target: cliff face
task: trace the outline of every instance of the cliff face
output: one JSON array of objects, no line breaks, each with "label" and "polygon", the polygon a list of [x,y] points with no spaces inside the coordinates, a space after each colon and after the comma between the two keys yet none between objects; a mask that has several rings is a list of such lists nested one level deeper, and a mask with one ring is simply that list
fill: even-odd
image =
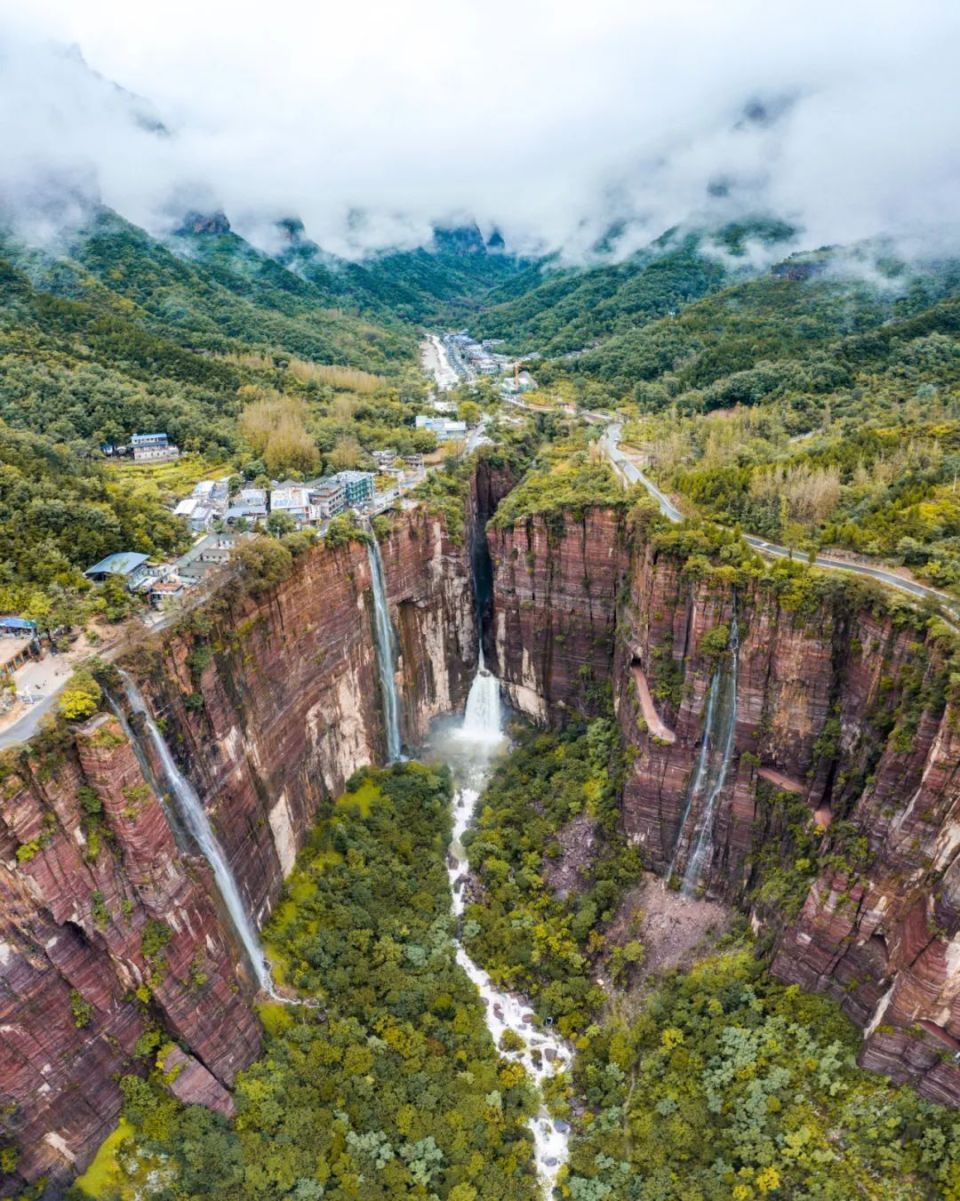
[{"label": "cliff face", "polygon": [[513,707],[539,721],[556,718],[566,707],[593,708],[592,690],[610,680],[616,624],[616,600],[619,581],[625,566],[625,530],[621,519],[605,509],[588,510],[582,519],[533,517],[506,529],[490,528],[488,539],[494,574],[493,594],[495,667]]},{"label": "cliff face", "polygon": [[138,1070],[156,1028],[190,1049],[187,1065],[210,1077],[219,1106],[229,1109],[229,1096],[222,1087],[258,1052],[261,1032],[249,1006],[252,990],[236,969],[237,955],[229,929],[218,914],[204,863],[180,854],[162,807],[116,718],[101,716],[78,732],[23,758],[4,778],[0,830],[0,1108],[6,1135],[19,1149],[19,1179],[63,1178],[82,1165],[116,1122],[122,1100],[114,1074]]},{"label": "cliff face", "polygon": [[[385,759],[382,704],[374,634],[370,567],[365,546],[352,543],[334,550],[318,549],[303,556],[289,580],[261,598],[222,599],[220,611],[164,644],[144,682],[155,712],[166,719],[166,734],[206,807],[244,896],[260,924],[269,910],[322,803],[340,793],[349,778],[360,766]],[[390,536],[380,546],[391,617],[399,638],[398,672],[403,730],[407,742],[415,745],[434,716],[462,707],[476,661],[472,590],[467,547],[453,543],[440,520],[418,509],[395,518]]]},{"label": "cliff face", "polygon": [[[251,1008],[253,990],[205,860],[182,852],[151,780],[164,780],[155,763],[147,772],[116,717],[103,716],[8,764],[0,789],[0,1145],[20,1148],[18,1171],[0,1179],[0,1193],[43,1175],[60,1182],[83,1168],[116,1121],[122,1099],[114,1075],[142,1069],[158,1043],[172,1039],[188,1051],[173,1086],[179,1094],[229,1112],[232,1078],[259,1052],[260,1030]],[[324,800],[338,794],[357,767],[383,759],[382,707],[372,626],[371,578],[366,547],[355,543],[334,550],[318,547],[300,557],[287,581],[255,597],[228,588],[177,632],[149,640],[128,663],[209,813],[250,912],[262,923]],[[400,645],[399,668],[405,737],[414,744],[433,716],[462,706],[476,664],[475,625],[468,549],[452,541],[441,521],[420,510],[396,516],[381,551],[390,609]]]},{"label": "cliff face", "polygon": [[[775,939],[773,970],[783,978],[832,995],[867,1033],[861,1061],[901,1079],[911,1079],[932,1098],[960,1104],[960,962],[960,734],[955,709],[945,701],[947,666],[936,638],[839,582],[820,590],[737,579],[735,571],[687,571],[682,556],[657,551],[640,536],[633,551],[614,514],[600,510],[558,532],[536,519],[491,532],[498,666],[514,705],[538,720],[561,720],[565,709],[591,710],[586,680],[610,680],[631,766],[623,795],[623,824],[655,870],[682,878],[705,829],[701,888],[749,909],[756,927]],[[735,714],[725,775],[705,757],[702,788],[695,789],[714,675],[730,671],[731,655],[722,648],[735,614],[739,633]],[[806,865],[798,865],[786,818],[791,797],[807,838],[819,841],[819,871],[800,906],[781,908],[764,903],[764,874],[773,868],[802,889]],[[715,697],[711,743],[720,741],[720,703]],[[707,806],[711,783],[722,780],[715,808]]]}]

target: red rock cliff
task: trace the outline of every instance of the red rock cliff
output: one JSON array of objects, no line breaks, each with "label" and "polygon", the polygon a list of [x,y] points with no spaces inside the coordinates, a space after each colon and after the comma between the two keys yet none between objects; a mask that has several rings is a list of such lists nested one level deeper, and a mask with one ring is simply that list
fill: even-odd
[{"label": "red rock cliff", "polygon": [[[712,568],[625,531],[614,514],[601,509],[558,530],[537,517],[491,533],[498,668],[514,705],[538,720],[561,720],[565,709],[591,709],[586,681],[611,680],[630,765],[623,800],[623,826],[656,870],[683,872],[704,823],[703,796],[687,807],[702,745],[708,692],[723,655],[717,644],[736,607],[739,636],[736,718],[727,774],[708,831],[708,853],[701,883],[708,892],[751,908],[755,924],[775,938],[773,969],[784,978],[832,995],[867,1033],[862,1062],[901,1079],[912,1079],[927,1096],[960,1104],[960,1068],[952,1058],[960,1046],[960,735],[955,708],[945,700],[947,650],[920,620],[848,580],[830,579],[817,586]],[[797,878],[784,812],[789,796],[806,808],[808,827],[821,826],[819,864],[800,912],[772,911],[762,903],[761,850],[781,845],[778,870]]]},{"label": "red rock cliff", "polygon": [[[259,1050],[260,1029],[251,1009],[252,989],[205,861],[178,849],[168,817],[117,719],[103,716],[80,731],[45,737],[5,766],[0,814],[0,1143],[20,1148],[18,1171],[0,1184],[9,1191],[44,1174],[59,1182],[81,1170],[116,1121],[122,1100],[114,1076],[142,1069],[151,1029],[190,1052],[176,1083],[197,1081],[195,1099],[229,1111],[228,1085]],[[229,586],[173,633],[148,641],[128,663],[209,812],[251,913],[263,921],[319,809],[359,766],[382,759],[381,703],[371,623],[370,570],[365,546],[354,543],[334,550],[319,546],[300,556],[284,583],[255,597]],[[400,643],[399,673],[406,739],[418,741],[433,716],[462,706],[477,659],[469,552],[436,517],[418,509],[395,517],[381,550],[391,612]]]},{"label": "red rock cliff", "polygon": [[161,805],[116,718],[103,715],[78,731],[42,739],[30,752],[7,760],[0,823],[0,1102],[4,1134],[21,1152],[16,1177],[3,1179],[8,1191],[41,1175],[60,1181],[82,1167],[115,1123],[122,1103],[114,1075],[143,1068],[138,1055],[153,1028],[178,1041],[218,1080],[227,1086],[259,1049],[260,1029],[249,1007],[252,989],[237,965],[231,930],[219,916],[204,862],[181,855]]},{"label": "red rock cliff", "polygon": [[[262,596],[220,597],[218,603],[158,650],[144,684],[156,713],[166,719],[167,737],[202,798],[252,911],[263,921],[322,803],[338,794],[359,766],[384,760],[382,706],[373,627],[370,569],[365,545],[352,543],[334,550],[318,547],[301,557],[287,582]],[[471,576],[466,545],[451,539],[442,521],[420,509],[394,517],[390,535],[380,545],[392,621],[399,636],[398,679],[405,739],[415,745],[434,716],[462,707],[476,660]]]}]

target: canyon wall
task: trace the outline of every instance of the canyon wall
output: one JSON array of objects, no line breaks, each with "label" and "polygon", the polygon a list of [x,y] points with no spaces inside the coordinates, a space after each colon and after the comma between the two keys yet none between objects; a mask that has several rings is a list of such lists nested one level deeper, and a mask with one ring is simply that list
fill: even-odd
[{"label": "canyon wall", "polygon": [[[698,830],[710,825],[702,888],[748,911],[782,978],[832,995],[867,1033],[861,1060],[941,1101],[960,1102],[960,798],[960,734],[950,682],[951,642],[882,595],[842,579],[716,565],[724,556],[684,532],[663,535],[608,509],[527,517],[507,528],[480,529],[513,482],[509,471],[483,465],[472,482],[472,519],[461,539],[424,508],[395,515],[380,550],[399,654],[397,675],[405,740],[415,745],[435,715],[462,708],[476,665],[476,612],[470,569],[488,556],[489,605],[481,604],[487,652],[514,707],[541,722],[606,712],[612,698],[628,751],[622,823],[652,869],[682,875]],[[120,1112],[119,1075],[144,1069],[161,1043],[180,1045],[180,1094],[231,1112],[230,1084],[260,1048],[252,987],[206,864],[174,829],[155,781],[163,777],[118,718],[103,713],[82,727],[50,731],[0,764],[0,1146],[5,1168],[0,1194],[45,1174],[57,1185],[85,1164]],[[249,910],[262,924],[319,810],[361,765],[383,760],[384,739],[367,548],[353,543],[307,550],[280,583],[236,578],[171,631],[147,639],[126,662],[211,817]],[[736,721],[720,802],[706,824],[702,797],[691,799],[712,680],[731,661],[726,639],[735,611],[739,633]]]},{"label": "canyon wall", "polygon": [[[0,774],[0,1039],[0,1195],[46,1175],[52,1191],[83,1168],[116,1121],[122,1100],[116,1077],[144,1069],[161,1043],[175,1042],[188,1053],[172,1086],[181,1096],[231,1112],[231,1081],[260,1049],[260,1029],[252,1011],[253,988],[208,867],[178,835],[154,783],[164,778],[116,717],[102,714],[81,728],[58,729],[4,758]],[[354,542],[338,548],[315,547],[297,558],[287,579],[263,590],[230,582],[173,630],[147,639],[123,664],[136,677],[175,754],[202,797],[250,912],[262,924],[322,804],[339,793],[357,767],[383,759],[382,707],[373,636],[369,562],[364,545]],[[399,640],[398,675],[406,740],[418,742],[433,716],[462,707],[476,664],[476,631],[467,539],[451,536],[440,518],[420,509],[394,516],[381,550],[390,610]]]},{"label": "canyon wall", "polygon": [[221,919],[204,861],[181,856],[163,808],[116,717],[102,715],[79,730],[40,739],[28,755],[4,764],[0,819],[0,1142],[20,1156],[15,1172],[0,1178],[9,1192],[21,1181],[47,1176],[56,1181],[73,1174],[115,1125],[122,1099],[114,1074],[139,1069],[162,1038],[184,1044],[202,1069],[203,1091],[187,1098],[210,1101],[227,1113],[232,1105],[224,1086],[259,1051],[260,1031],[250,1007],[252,988],[236,967],[238,955],[229,926]]},{"label": "canyon wall", "polygon": [[[338,795],[357,767],[385,760],[382,702],[374,639],[370,570],[365,546],[354,542],[335,549],[318,548],[299,559],[293,575],[278,588],[234,599],[224,589],[215,608],[157,649],[143,684],[155,713],[166,720],[166,734],[207,809],[258,924],[265,918],[322,803]],[[415,746],[434,716],[462,708],[476,664],[476,637],[469,556],[465,538],[453,540],[440,519],[419,508],[394,517],[390,534],[380,545],[391,617],[399,638],[398,680],[404,741]]]},{"label": "canyon wall", "polygon": [[[612,510],[593,510],[562,525],[536,516],[490,532],[498,667],[514,706],[541,722],[595,710],[594,682],[610,681],[629,761],[623,801],[623,826],[653,870],[682,877],[694,840],[707,823],[708,853],[700,883],[706,892],[748,909],[758,933],[772,942],[773,969],[781,978],[833,996],[866,1033],[861,1062],[916,1085],[932,1099],[960,1104],[960,891],[960,729],[954,704],[948,701],[951,640],[928,630],[921,616],[858,581],[783,569],[774,573],[713,566],[699,547],[630,531]],[[706,822],[704,795],[691,789],[700,758],[711,681],[731,655],[724,648],[735,610],[739,632],[736,718],[728,767],[716,809]]]},{"label": "canyon wall", "polygon": [[569,708],[591,711],[598,705],[597,686],[610,682],[616,624],[616,598],[626,554],[625,518],[606,509],[588,509],[580,520],[571,515],[533,516],[506,528],[489,528],[488,539],[494,574],[493,604],[495,668],[512,706],[538,721],[554,720]]}]

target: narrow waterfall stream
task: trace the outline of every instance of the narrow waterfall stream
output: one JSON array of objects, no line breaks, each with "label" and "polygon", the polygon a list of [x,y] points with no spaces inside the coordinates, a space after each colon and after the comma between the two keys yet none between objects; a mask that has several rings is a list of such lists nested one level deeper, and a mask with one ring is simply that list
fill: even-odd
[{"label": "narrow waterfall stream", "polygon": [[734,604],[727,653],[714,672],[708,694],[701,751],[690,789],[676,846],[667,879],[672,877],[684,844],[683,831],[689,817],[702,796],[703,802],[687,844],[689,851],[682,883],[682,892],[689,896],[697,893],[705,869],[712,858],[715,816],[733,755],[736,728],[739,640],[736,608]]},{"label": "narrow waterfall stream", "polygon": [[397,762],[402,756],[402,743],[400,731],[400,710],[396,687],[396,643],[388,606],[380,548],[370,523],[365,523],[367,552],[370,565],[374,606],[374,629],[376,642],[378,667],[383,706],[387,756],[387,763]]},{"label": "narrow waterfall stream", "polygon": [[[461,838],[471,823],[495,756],[507,743],[501,728],[500,681],[486,668],[481,645],[478,669],[468,697],[463,723],[451,741],[449,760],[455,779],[452,840],[447,861],[455,917],[461,918],[466,906],[467,860]],[[552,1031],[538,1028],[532,1008],[520,997],[497,989],[486,972],[471,959],[457,938],[457,960],[478,989],[484,1002],[486,1022],[497,1047],[505,1030],[511,1030],[523,1044],[519,1050],[500,1050],[504,1057],[520,1063],[537,1084],[571,1065],[573,1054],[571,1047]],[[535,1145],[536,1168],[546,1197],[550,1197],[556,1177],[568,1154],[568,1125],[551,1117],[544,1104],[529,1122]]]},{"label": "narrow waterfall stream", "polygon": [[204,807],[191,783],[179,769],[167,744],[134,682],[126,673],[121,672],[125,692],[132,711],[142,713],[146,729],[161,765],[180,819],[211,867],[221,898],[254,972],[259,987],[276,999],[284,1000],[276,993],[268,964],[255,927],[246,910],[235,878],[223,850],[213,830]]}]

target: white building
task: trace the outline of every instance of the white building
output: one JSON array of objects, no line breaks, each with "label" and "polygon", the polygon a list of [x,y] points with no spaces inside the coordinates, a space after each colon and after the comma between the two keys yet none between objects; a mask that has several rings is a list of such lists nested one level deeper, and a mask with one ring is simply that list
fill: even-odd
[{"label": "white building", "polygon": [[203,532],[209,529],[217,515],[214,509],[200,497],[194,495],[181,500],[173,511],[175,515],[184,518],[187,522],[191,531],[195,533]]},{"label": "white building", "polygon": [[138,462],[170,460],[178,458],[180,454],[180,449],[169,441],[167,433],[151,433],[147,434],[134,434],[131,439],[131,444],[134,460]]}]

